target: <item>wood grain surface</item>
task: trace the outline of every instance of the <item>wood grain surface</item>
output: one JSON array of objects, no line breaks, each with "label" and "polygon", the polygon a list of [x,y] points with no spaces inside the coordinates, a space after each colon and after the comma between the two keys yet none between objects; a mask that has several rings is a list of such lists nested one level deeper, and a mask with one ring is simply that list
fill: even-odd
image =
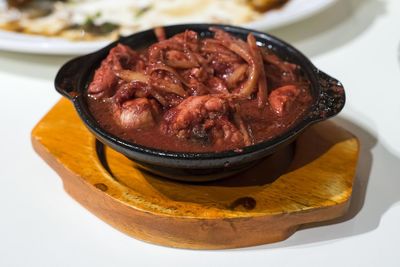
[{"label": "wood grain surface", "polygon": [[359,151],[359,144],[356,137],[329,121],[312,126],[294,144],[269,157],[248,171],[220,181],[200,184],[179,183],[158,177],[138,168],[136,164],[118,153],[108,148],[104,148],[104,157],[107,161],[108,167],[99,159],[98,147],[102,148],[81,122],[70,102],[62,98],[53,108],[37,125],[32,132],[32,143],[37,152],[62,178],[65,190],[82,205],[101,219],[126,234],[145,241],[167,246],[196,249],[217,249],[250,246],[274,242],[287,239],[300,225],[332,219],[343,215],[348,209]]}]

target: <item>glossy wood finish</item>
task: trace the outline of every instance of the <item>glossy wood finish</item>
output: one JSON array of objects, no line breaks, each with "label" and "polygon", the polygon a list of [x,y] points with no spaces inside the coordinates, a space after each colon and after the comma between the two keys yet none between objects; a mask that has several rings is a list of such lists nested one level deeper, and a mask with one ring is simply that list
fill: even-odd
[{"label": "glossy wood finish", "polygon": [[300,225],[332,219],[343,215],[348,209],[359,150],[358,139],[348,132],[329,121],[312,126],[293,145],[271,156],[248,171],[223,180],[200,184],[178,183],[158,177],[140,169],[137,165],[120,154],[108,148],[103,148],[87,130],[76,114],[71,103],[63,98],[38,124],[32,132],[32,143],[39,155],[61,176],[66,191],[75,199],[95,215],[116,228],[136,238],[149,242],[167,246],[196,249],[217,249],[249,246],[275,242],[285,239],[295,232]]}]

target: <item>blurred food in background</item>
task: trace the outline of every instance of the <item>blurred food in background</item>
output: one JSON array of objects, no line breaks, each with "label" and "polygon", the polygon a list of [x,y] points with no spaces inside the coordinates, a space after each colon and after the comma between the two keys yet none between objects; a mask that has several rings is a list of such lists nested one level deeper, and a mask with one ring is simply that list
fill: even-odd
[{"label": "blurred food in background", "polygon": [[62,37],[73,40],[85,40],[114,39],[121,35],[127,35],[137,31],[161,25],[184,23],[190,22],[195,23],[221,23],[238,25],[255,20],[268,10],[279,7],[287,2],[287,0],[193,0],[189,1],[181,0],[121,0],[117,1],[107,0],[72,0],[60,1],[38,0],[0,0],[0,29],[30,34]]}]

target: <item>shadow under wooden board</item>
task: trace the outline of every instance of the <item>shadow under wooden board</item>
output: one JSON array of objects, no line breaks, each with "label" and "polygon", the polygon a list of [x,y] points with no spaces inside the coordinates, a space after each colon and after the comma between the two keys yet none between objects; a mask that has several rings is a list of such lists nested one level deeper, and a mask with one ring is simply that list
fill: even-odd
[{"label": "shadow under wooden board", "polygon": [[223,249],[259,245],[284,240],[294,233],[299,226],[309,223],[329,220],[343,215],[348,210],[359,151],[359,144],[357,138],[342,128],[329,121],[317,124],[308,129],[293,145],[286,147],[249,170],[223,180],[199,184],[180,183],[158,177],[138,168],[136,164],[115,151],[100,144],[88,131],[78,117],[72,105],[68,100],[62,99],[52,109],[37,125],[32,132],[32,143],[36,151],[62,178],[65,190],[75,199],[91,212],[117,229],[133,237],[152,243],[174,247],[196,249]]}]

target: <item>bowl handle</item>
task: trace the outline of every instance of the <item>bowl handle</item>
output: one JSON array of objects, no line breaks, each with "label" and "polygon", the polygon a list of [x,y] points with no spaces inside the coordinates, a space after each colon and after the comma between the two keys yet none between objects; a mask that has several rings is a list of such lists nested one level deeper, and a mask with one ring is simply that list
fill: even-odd
[{"label": "bowl handle", "polygon": [[322,120],[327,119],[336,115],[343,109],[346,100],[345,93],[343,85],[339,81],[323,72],[319,70],[316,70],[320,91],[319,99],[313,111],[313,118],[317,120]]},{"label": "bowl handle", "polygon": [[78,90],[80,81],[82,76],[82,71],[83,67],[89,60],[88,56],[82,56],[73,59],[64,64],[58,72],[56,76],[54,85],[57,91],[64,96],[70,100],[74,100],[79,94]]}]

